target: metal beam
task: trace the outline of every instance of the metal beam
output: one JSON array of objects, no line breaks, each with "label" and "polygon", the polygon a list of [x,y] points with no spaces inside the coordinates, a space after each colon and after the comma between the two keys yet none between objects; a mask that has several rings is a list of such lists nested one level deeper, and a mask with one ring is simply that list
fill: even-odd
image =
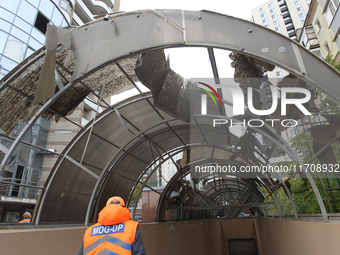
[{"label": "metal beam", "polygon": [[[253,56],[283,68],[325,92],[335,101],[340,102],[340,91],[338,87],[340,75],[335,69],[297,43],[280,34],[254,23],[218,13],[207,11],[160,10],[156,12],[152,10],[142,10],[115,14],[110,17],[114,19],[114,23],[98,20],[70,31],[72,38],[72,50],[77,60],[73,75],[72,80],[79,78],[93,70],[133,54],[138,54],[152,49],[159,48],[194,46],[218,48],[241,52],[244,54]],[[179,25],[185,23],[185,29]],[[184,30],[186,39],[182,39]],[[134,38],[143,38],[142,42]],[[155,26],[159,29],[149,29]],[[119,29],[119,33],[115,33],[116,29]],[[168,26],[170,21],[173,26]],[[264,41],[260,38],[268,38]],[[169,18],[159,18],[164,16]]]}]

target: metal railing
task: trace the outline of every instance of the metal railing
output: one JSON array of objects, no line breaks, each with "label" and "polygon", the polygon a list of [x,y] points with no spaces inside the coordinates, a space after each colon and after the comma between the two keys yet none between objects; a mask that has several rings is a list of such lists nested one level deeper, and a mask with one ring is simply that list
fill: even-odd
[{"label": "metal railing", "polygon": [[11,178],[3,178],[1,179],[0,180],[0,195],[5,196],[12,197],[27,198],[36,199],[38,194],[39,189],[44,189],[43,187],[39,187],[37,182],[30,181],[21,179]]}]

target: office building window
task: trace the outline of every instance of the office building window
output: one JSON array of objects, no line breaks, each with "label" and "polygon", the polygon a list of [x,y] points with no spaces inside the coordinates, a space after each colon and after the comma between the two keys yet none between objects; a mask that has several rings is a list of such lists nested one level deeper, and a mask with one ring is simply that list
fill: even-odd
[{"label": "office building window", "polygon": [[49,21],[42,13],[38,12],[38,15],[34,26],[40,31],[44,34],[46,34],[47,26],[47,25],[49,22]]},{"label": "office building window", "polygon": [[317,19],[315,23],[315,30],[318,34],[319,33],[321,29],[321,25],[318,19]]},{"label": "office building window", "polygon": [[276,74],[278,78],[279,82],[280,81],[283,79],[283,75],[282,71],[278,71],[280,72],[276,72]]},{"label": "office building window", "polygon": [[326,17],[329,24],[331,23],[335,14],[336,10],[339,5],[339,0],[330,0],[327,7],[326,12]]},{"label": "office building window", "polygon": [[20,5],[18,9],[17,16],[24,20],[31,25],[34,24],[35,16],[36,18],[37,9],[35,8],[30,4],[25,1],[21,1]]},{"label": "office building window", "polygon": [[9,11],[13,13],[16,13],[20,2],[20,0],[12,0],[8,1],[1,1],[1,6]]},{"label": "office building window", "polygon": [[60,7],[64,9],[68,14],[71,14],[72,10],[72,7],[69,1],[65,0],[60,0],[59,3]]},{"label": "office building window", "polygon": [[273,22],[275,30],[276,31],[280,33],[282,33],[280,26],[279,21],[277,21],[277,20]]},{"label": "office building window", "polygon": [[297,8],[297,9],[299,13],[303,13],[304,11],[302,6],[300,7]]},{"label": "office building window", "polygon": [[325,50],[327,54],[329,54],[331,50],[330,49],[328,42],[326,41],[324,45]]},{"label": "office building window", "polygon": [[302,24],[303,23],[305,22],[306,17],[305,13],[300,13],[302,14],[299,14]]},{"label": "office building window", "polygon": [[275,14],[275,9],[273,4],[271,2],[268,6],[271,14]]},{"label": "office building window", "polygon": [[302,38],[302,42],[303,46],[305,46],[306,48],[308,40],[308,39],[305,32],[304,30]]},{"label": "office building window", "polygon": [[260,8],[260,10],[262,21],[264,25],[268,24],[268,20],[267,19],[264,8]]},{"label": "office building window", "polygon": [[295,0],[295,3],[296,7],[300,7],[301,6],[301,2],[299,0]]},{"label": "office building window", "polygon": [[277,17],[275,13],[274,15],[272,15],[273,22],[275,20],[277,20]]}]

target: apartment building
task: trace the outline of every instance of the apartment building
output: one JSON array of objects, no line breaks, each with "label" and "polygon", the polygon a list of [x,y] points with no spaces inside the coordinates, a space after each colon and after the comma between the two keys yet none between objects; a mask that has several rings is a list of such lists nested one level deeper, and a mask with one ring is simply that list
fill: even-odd
[{"label": "apartment building", "polygon": [[340,39],[339,35],[340,31],[340,21],[339,0],[324,1],[320,0],[319,1],[313,0],[310,6],[310,11],[308,12],[304,26],[299,34],[299,42],[305,47],[313,52],[320,57],[323,58],[330,54],[338,61],[340,60],[339,52],[340,46]]},{"label": "apartment building", "polygon": [[277,1],[269,1],[253,10],[252,13],[253,21],[266,27],[276,31],[288,37],[293,40],[297,40],[296,33],[296,29],[301,28],[303,25],[307,15],[309,7],[310,1],[306,0],[283,0]]}]

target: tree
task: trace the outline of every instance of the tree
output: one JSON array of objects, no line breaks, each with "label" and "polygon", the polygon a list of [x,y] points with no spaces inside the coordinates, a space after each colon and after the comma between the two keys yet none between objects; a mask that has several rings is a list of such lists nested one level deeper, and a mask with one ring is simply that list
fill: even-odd
[{"label": "tree", "polygon": [[[299,175],[293,172],[287,177],[285,181],[293,197],[298,213],[303,214],[316,214],[321,212],[314,192],[309,182],[305,179],[303,175]],[[339,205],[332,201],[340,201],[340,194],[339,190],[340,186],[340,180],[326,173],[314,173],[313,178],[322,197],[324,203],[328,212],[337,212]],[[305,130],[301,129],[296,136],[289,139],[289,142],[291,146],[301,157],[304,163],[308,162],[310,158],[314,155],[312,144],[313,140],[310,133],[306,133]],[[321,99],[321,103],[318,106],[320,112],[324,112],[328,114],[335,114],[340,112],[340,106],[330,98],[322,93],[321,91],[318,91],[319,98]],[[286,214],[293,214],[293,210],[290,201],[287,196],[287,195],[282,186],[277,191],[277,196]],[[328,55],[325,60],[328,63],[333,66],[336,70],[340,71],[340,63],[336,61],[334,57],[330,55]],[[336,143],[333,143],[332,148],[337,162],[340,162],[340,153]],[[283,165],[291,165],[293,162],[286,161],[279,164]],[[309,163],[312,164],[319,164],[319,161],[316,159]],[[298,164],[294,164],[296,169],[300,169]]]}]

